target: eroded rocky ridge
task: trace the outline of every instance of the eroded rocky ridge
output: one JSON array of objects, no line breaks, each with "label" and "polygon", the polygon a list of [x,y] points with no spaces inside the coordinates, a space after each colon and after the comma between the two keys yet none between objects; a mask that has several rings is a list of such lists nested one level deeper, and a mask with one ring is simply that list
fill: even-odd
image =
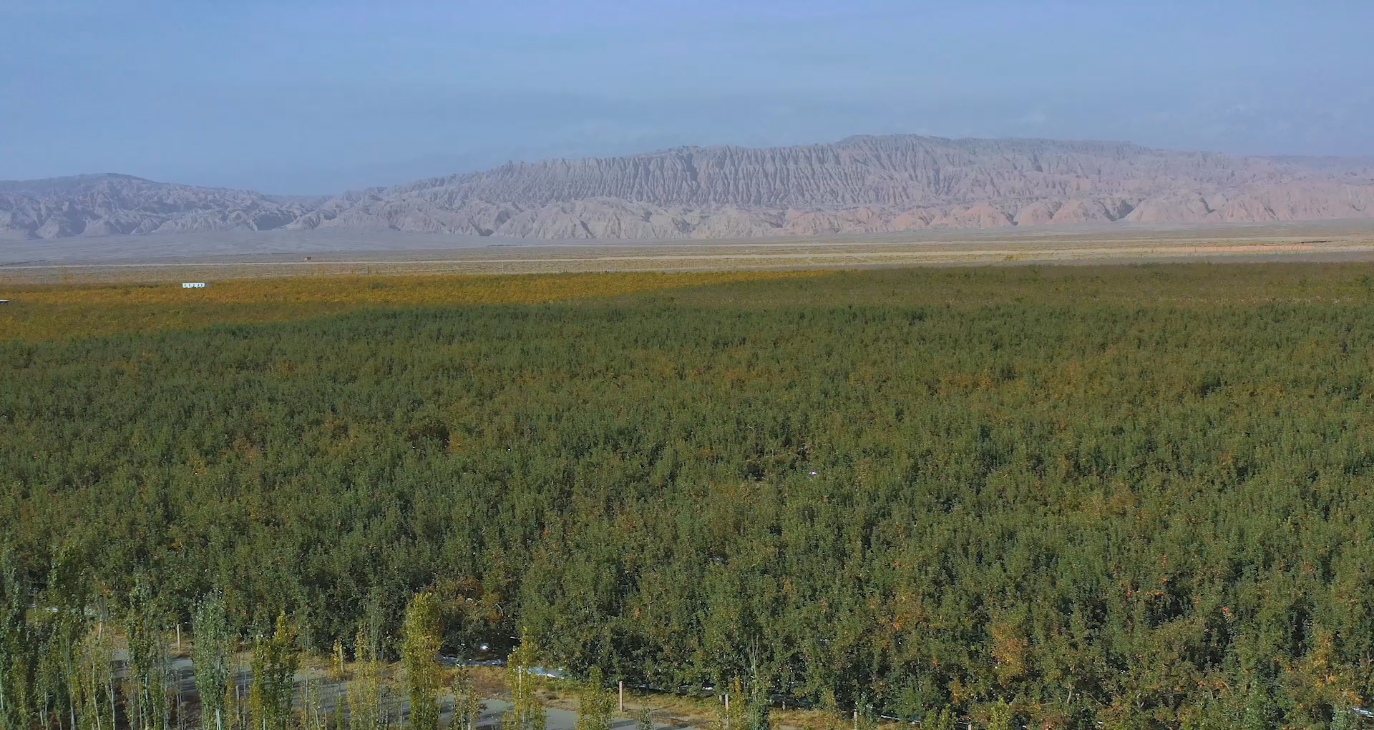
[{"label": "eroded rocky ridge", "polygon": [[0,182],[0,238],[57,238],[243,229],[268,230],[289,226],[312,208],[300,201],[279,201],[255,192],[159,183],[124,175],[105,174],[20,182]]},{"label": "eroded rocky ridge", "polygon": [[48,238],[197,230],[350,228],[546,239],[730,238],[884,232],[941,228],[1058,225],[1128,221],[1149,223],[1253,222],[1374,217],[1374,164],[1366,160],[1243,157],[1161,150],[1120,143],[1031,140],[953,140],[918,136],[853,137],[837,143],[779,148],[684,148],[624,157],[514,163],[486,171],[352,192],[321,200],[278,199],[251,192],[166,185],[113,174],[0,185],[0,236]]}]

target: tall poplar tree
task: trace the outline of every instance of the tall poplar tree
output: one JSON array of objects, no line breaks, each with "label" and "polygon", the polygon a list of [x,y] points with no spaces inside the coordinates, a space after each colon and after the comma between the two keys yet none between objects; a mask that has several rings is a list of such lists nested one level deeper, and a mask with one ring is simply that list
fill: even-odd
[{"label": "tall poplar tree", "polygon": [[139,730],[167,730],[169,723],[167,680],[169,670],[166,646],[166,618],[148,583],[140,575],[131,594],[125,625],[125,633],[128,646],[129,668],[126,678],[126,714]]},{"label": "tall poplar tree", "polygon": [[611,730],[615,700],[614,696],[605,686],[604,676],[599,666],[592,666],[587,679],[580,683],[578,713],[575,730]]},{"label": "tall poplar tree", "polygon": [[543,730],[545,723],[545,711],[537,695],[539,679],[531,670],[535,667],[538,660],[539,650],[530,632],[526,629],[522,634],[521,641],[516,650],[509,655],[507,665],[507,680],[512,698],[512,705],[503,718],[503,730]]},{"label": "tall poplar tree", "polygon": [[401,657],[406,674],[406,683],[410,704],[410,724],[416,730],[437,730],[439,717],[438,694],[442,679],[438,662],[441,632],[439,606],[433,595],[425,591],[415,595],[408,604],[402,628]]},{"label": "tall poplar tree", "polygon": [[761,668],[755,651],[751,657],[751,670],[748,689],[746,716],[746,730],[771,730],[771,684]]},{"label": "tall poplar tree", "polygon": [[294,628],[283,611],[278,615],[273,634],[269,637],[259,637],[254,648],[253,666],[254,730],[288,730],[291,721],[294,692],[294,676],[299,664],[299,659]]},{"label": "tall poplar tree", "polygon": [[33,651],[30,628],[25,617],[30,599],[29,588],[14,564],[10,562],[8,555],[0,555],[0,730],[26,727],[30,722],[30,686],[37,654]]},{"label": "tall poplar tree", "polygon": [[349,730],[378,730],[382,725],[382,672],[379,654],[381,641],[374,627],[359,628],[354,647],[356,668],[352,679],[346,686],[349,721]]},{"label": "tall poplar tree", "polygon": [[455,730],[476,730],[477,723],[484,705],[478,695],[470,667],[460,665],[453,675],[452,690],[454,697],[453,719],[451,727]]},{"label": "tall poplar tree", "polygon": [[113,663],[114,658],[113,631],[101,621],[88,630],[78,649],[76,686],[78,697],[79,727],[85,730],[114,730],[116,717]]},{"label": "tall poplar tree", "polygon": [[225,690],[231,677],[230,661],[234,649],[235,639],[231,632],[222,596],[216,592],[206,596],[196,608],[193,617],[193,644],[192,648],[193,666],[201,707],[201,730],[222,730],[225,723]]}]

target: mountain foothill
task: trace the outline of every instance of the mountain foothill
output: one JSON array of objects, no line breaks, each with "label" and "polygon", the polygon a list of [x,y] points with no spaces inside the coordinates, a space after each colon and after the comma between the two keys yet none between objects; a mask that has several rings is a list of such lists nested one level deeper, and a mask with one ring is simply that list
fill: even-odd
[{"label": "mountain foothill", "polygon": [[836,143],[772,148],[690,147],[619,157],[514,162],[488,170],[314,198],[273,196],[256,192],[160,183],[125,175],[105,174],[0,183],[0,241],[237,230],[379,230],[524,239],[709,239],[878,233],[940,229],[1129,224],[1249,223],[1374,217],[1374,161],[1339,158],[1249,157],[1156,149],[1127,143],[1005,139],[952,139],[905,135],[852,137]]}]

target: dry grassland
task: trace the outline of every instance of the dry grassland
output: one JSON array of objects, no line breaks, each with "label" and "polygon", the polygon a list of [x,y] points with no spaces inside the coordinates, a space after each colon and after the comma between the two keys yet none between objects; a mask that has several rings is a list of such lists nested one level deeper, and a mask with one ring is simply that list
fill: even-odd
[{"label": "dry grassland", "polygon": [[753,270],[832,269],[916,266],[1116,263],[1150,261],[1325,261],[1374,260],[1374,220],[1214,226],[1153,226],[935,231],[872,235],[657,242],[502,243],[474,246],[380,232],[374,239],[279,241],[269,237],[210,247],[194,237],[145,237],[114,248],[69,244],[34,250],[21,259],[18,251],[0,252],[0,286],[26,284],[133,283],[291,277],[380,276]]}]

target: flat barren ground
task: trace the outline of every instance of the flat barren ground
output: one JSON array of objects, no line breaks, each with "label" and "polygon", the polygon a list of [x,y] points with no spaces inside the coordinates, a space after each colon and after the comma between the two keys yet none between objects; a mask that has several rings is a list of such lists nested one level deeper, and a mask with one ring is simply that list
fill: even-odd
[{"label": "flat barren ground", "polygon": [[1374,261],[1374,221],[1166,227],[1148,226],[1084,228],[996,229],[824,238],[781,238],[643,243],[580,242],[552,243],[378,232],[374,234],[316,232],[205,234],[10,242],[0,243],[0,285],[234,279],[287,276],[695,271],[787,269],[831,269],[921,265],[995,265],[1037,263],[1079,264],[1142,261]]}]

